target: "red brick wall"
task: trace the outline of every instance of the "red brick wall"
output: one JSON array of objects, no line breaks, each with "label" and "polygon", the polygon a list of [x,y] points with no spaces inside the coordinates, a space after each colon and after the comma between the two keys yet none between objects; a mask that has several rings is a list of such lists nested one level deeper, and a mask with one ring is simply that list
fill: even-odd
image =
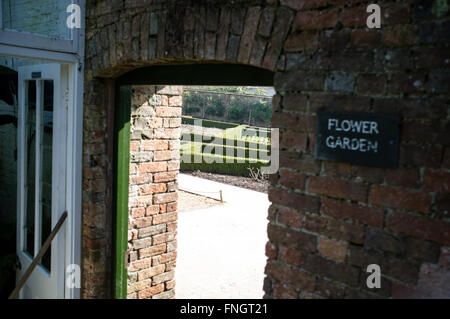
[{"label": "red brick wall", "polygon": [[182,87],[168,86],[134,86],[132,89],[130,158],[128,248],[130,255],[130,261],[128,269],[128,298],[173,298],[175,294],[174,270],[176,262],[177,197],[177,177],[179,169]]},{"label": "red brick wall", "polygon": [[[235,1],[233,5],[218,1],[103,1],[88,2],[85,100],[83,202],[83,297],[109,296],[107,265],[111,262],[108,250],[110,229],[105,221],[111,213],[107,208],[111,185],[107,181],[111,159],[100,152],[108,140],[105,87],[98,77],[112,78],[139,67],[154,64],[168,64],[218,62],[249,64],[274,71],[276,95],[273,100],[273,126],[281,129],[280,171],[271,177],[267,255],[268,259],[264,287],[267,298],[341,298],[363,297],[449,296],[449,272],[450,221],[448,211],[450,206],[449,61],[450,24],[448,10],[441,2],[412,0],[382,1],[382,29],[369,31],[365,28],[367,0],[303,0]],[[319,109],[399,114],[402,118],[399,169],[384,169],[314,160],[315,114]],[[365,283],[367,265],[373,263],[381,265],[382,289],[369,290]]]},{"label": "red brick wall", "polygon": [[[382,2],[382,29],[366,30],[365,1],[285,1],[280,2],[298,10],[284,46],[286,54],[285,69],[275,75],[275,85],[278,95],[274,100],[273,126],[281,128],[281,167],[278,176],[272,176],[270,218],[265,290],[267,298],[400,297],[450,297],[450,272],[446,263],[450,243],[449,202],[450,174],[448,160],[450,137],[449,111],[448,40],[449,29],[448,13],[438,17],[427,1]],[[399,169],[380,169],[334,162],[317,161],[313,159],[315,114],[318,109],[400,114],[403,119],[401,134]],[[382,277],[381,289],[368,289],[366,285],[366,266],[371,263],[380,264]]]}]

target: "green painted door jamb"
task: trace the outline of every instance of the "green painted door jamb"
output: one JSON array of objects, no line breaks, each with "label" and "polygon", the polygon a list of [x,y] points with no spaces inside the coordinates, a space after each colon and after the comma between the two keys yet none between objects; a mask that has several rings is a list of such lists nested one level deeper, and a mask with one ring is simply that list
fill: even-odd
[{"label": "green painted door jamb", "polygon": [[128,206],[129,184],[130,137],[130,123],[131,101],[131,86],[121,86],[116,91],[119,95],[115,111],[115,127],[114,131],[115,137],[115,157],[116,155],[115,166],[115,205],[116,209],[115,220],[115,289],[114,294],[116,299],[125,299],[127,296],[127,277],[126,258],[128,239]]}]

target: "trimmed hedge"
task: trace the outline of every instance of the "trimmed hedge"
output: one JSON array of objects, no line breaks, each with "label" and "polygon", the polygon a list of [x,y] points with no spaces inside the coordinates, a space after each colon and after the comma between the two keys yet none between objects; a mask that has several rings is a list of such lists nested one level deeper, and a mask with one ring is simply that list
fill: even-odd
[{"label": "trimmed hedge", "polygon": [[[250,138],[260,132],[268,132],[268,137],[270,137],[270,129],[261,128],[250,126],[224,122],[208,120],[202,120],[202,126],[224,129],[223,135],[230,138],[218,136],[205,135],[194,133],[183,133],[181,151],[181,157],[180,169],[185,171],[199,170],[205,172],[225,174],[239,176],[249,176],[249,168],[258,168],[269,165],[269,161],[255,158],[254,154],[251,158],[250,150],[256,150],[256,157],[261,151],[266,156],[270,156],[271,144],[259,141],[249,141],[242,138]],[[195,125],[194,121],[199,119],[191,117],[183,116],[181,123]],[[201,156],[201,163],[194,163],[194,156]],[[207,146],[212,148],[208,154],[202,154]],[[237,157],[238,150],[244,151],[243,157]],[[214,154],[221,146],[223,154]],[[234,156],[226,156],[227,152],[231,150]],[[189,163],[184,162],[186,157],[189,157]],[[233,159],[233,163],[226,163],[227,160]],[[214,162],[218,159],[221,159],[223,163]],[[237,162],[240,159],[241,163]]]},{"label": "trimmed hedge", "polygon": [[[209,144],[220,145],[220,138],[215,136],[205,135],[193,133],[183,133],[182,141],[189,142],[199,142]],[[264,143],[251,142],[242,140],[222,138],[222,146],[230,146],[261,149],[268,148],[270,149],[270,144]],[[240,143],[238,146],[238,141]]]},{"label": "trimmed hedge", "polygon": [[195,120],[201,120],[202,122],[202,126],[205,127],[223,129],[233,128],[239,126],[239,124],[226,122],[217,121],[205,119],[196,118],[192,117],[182,116],[182,124],[196,125],[194,123]]},{"label": "trimmed hedge", "polygon": [[[244,163],[226,163],[226,156],[207,155],[192,153],[190,153],[191,157],[191,162],[187,163],[182,160],[180,166],[181,171],[190,171],[199,170],[205,172],[224,174],[238,176],[249,176],[249,168],[253,168],[256,169],[262,166],[268,166],[269,163],[266,161],[258,161],[254,163],[250,163],[247,158]],[[207,158],[211,160],[215,159],[218,157],[222,157],[224,163],[219,163],[215,162],[211,163],[206,163],[205,160]],[[202,163],[193,163],[193,155],[202,155]]]},{"label": "trimmed hedge", "polygon": [[[204,143],[197,143],[193,142],[182,145],[181,150],[185,152],[193,152],[200,153],[204,154],[204,149],[209,146],[213,148],[204,155],[212,154],[216,155],[216,151],[222,152],[222,154],[217,154],[227,156],[228,153],[234,154],[231,156],[237,157],[238,154],[242,157],[249,158],[254,158],[258,159],[258,157],[254,157],[259,155],[266,156],[270,156],[270,149],[252,149],[240,147],[229,146],[224,146],[220,149],[221,146],[212,144]],[[239,153],[241,152],[244,154],[240,154]]]}]

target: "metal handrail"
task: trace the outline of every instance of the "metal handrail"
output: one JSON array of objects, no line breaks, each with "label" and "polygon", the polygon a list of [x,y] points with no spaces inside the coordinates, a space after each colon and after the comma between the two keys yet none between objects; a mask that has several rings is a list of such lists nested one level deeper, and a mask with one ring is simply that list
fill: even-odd
[{"label": "metal handrail", "polygon": [[50,246],[52,241],[60,229],[62,225],[67,217],[67,211],[64,211],[54,228],[45,241],[40,250],[37,256],[35,257],[23,276],[20,280],[18,284],[8,298],[8,299],[12,299],[16,298],[19,293],[21,289],[28,279],[33,271],[40,261],[47,250]]}]

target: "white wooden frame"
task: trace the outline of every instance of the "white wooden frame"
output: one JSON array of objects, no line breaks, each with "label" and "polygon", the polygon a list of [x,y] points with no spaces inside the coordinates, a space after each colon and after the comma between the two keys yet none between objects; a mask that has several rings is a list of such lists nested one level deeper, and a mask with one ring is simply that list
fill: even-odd
[{"label": "white wooden frame", "polygon": [[[58,132],[67,132],[67,110],[64,100],[64,92],[68,89],[67,66],[53,63],[46,65],[32,65],[19,68],[19,91],[20,97],[18,127],[19,144],[18,151],[18,194],[21,198],[18,202],[17,235],[17,253],[23,267],[22,272],[31,264],[32,260],[39,252],[42,242],[42,208],[40,202],[42,190],[41,176],[42,178],[43,132],[44,109],[43,88],[43,80],[52,80],[54,87],[54,108],[53,113],[52,156],[52,198],[51,219],[53,228],[66,208],[67,196],[57,196],[60,191],[66,193],[67,148],[68,150],[67,135]],[[55,238],[50,248],[52,256],[50,272],[39,264],[28,280],[33,282],[36,287],[34,293],[39,291],[42,298],[61,298],[65,296],[64,280],[66,259],[67,223],[61,229]],[[35,186],[34,190],[24,188],[27,170],[26,164],[27,158],[26,148],[28,149],[26,124],[28,116],[28,110],[26,106],[26,82],[32,80],[31,74],[36,71],[41,72],[41,77],[36,80],[36,101],[35,126],[36,130],[35,147]],[[34,201],[34,247],[32,257],[24,251],[27,233],[23,231],[26,224],[26,196],[29,191],[35,191]],[[22,297],[25,290],[21,290]]]},{"label": "white wooden frame", "polygon": [[[57,39],[16,31],[4,30],[2,23],[1,4],[0,0],[0,56],[5,56],[61,63],[68,65],[69,86],[68,109],[68,133],[67,168],[67,196],[66,200],[68,212],[67,224],[67,244],[66,265],[75,264],[81,266],[81,236],[82,190],[83,116],[83,93],[84,75],[85,19],[86,0],[74,0],[73,3],[81,6],[81,13],[82,29],[72,29],[72,40]],[[80,298],[80,289],[75,288],[69,289],[65,284],[65,298],[74,299]]]}]

